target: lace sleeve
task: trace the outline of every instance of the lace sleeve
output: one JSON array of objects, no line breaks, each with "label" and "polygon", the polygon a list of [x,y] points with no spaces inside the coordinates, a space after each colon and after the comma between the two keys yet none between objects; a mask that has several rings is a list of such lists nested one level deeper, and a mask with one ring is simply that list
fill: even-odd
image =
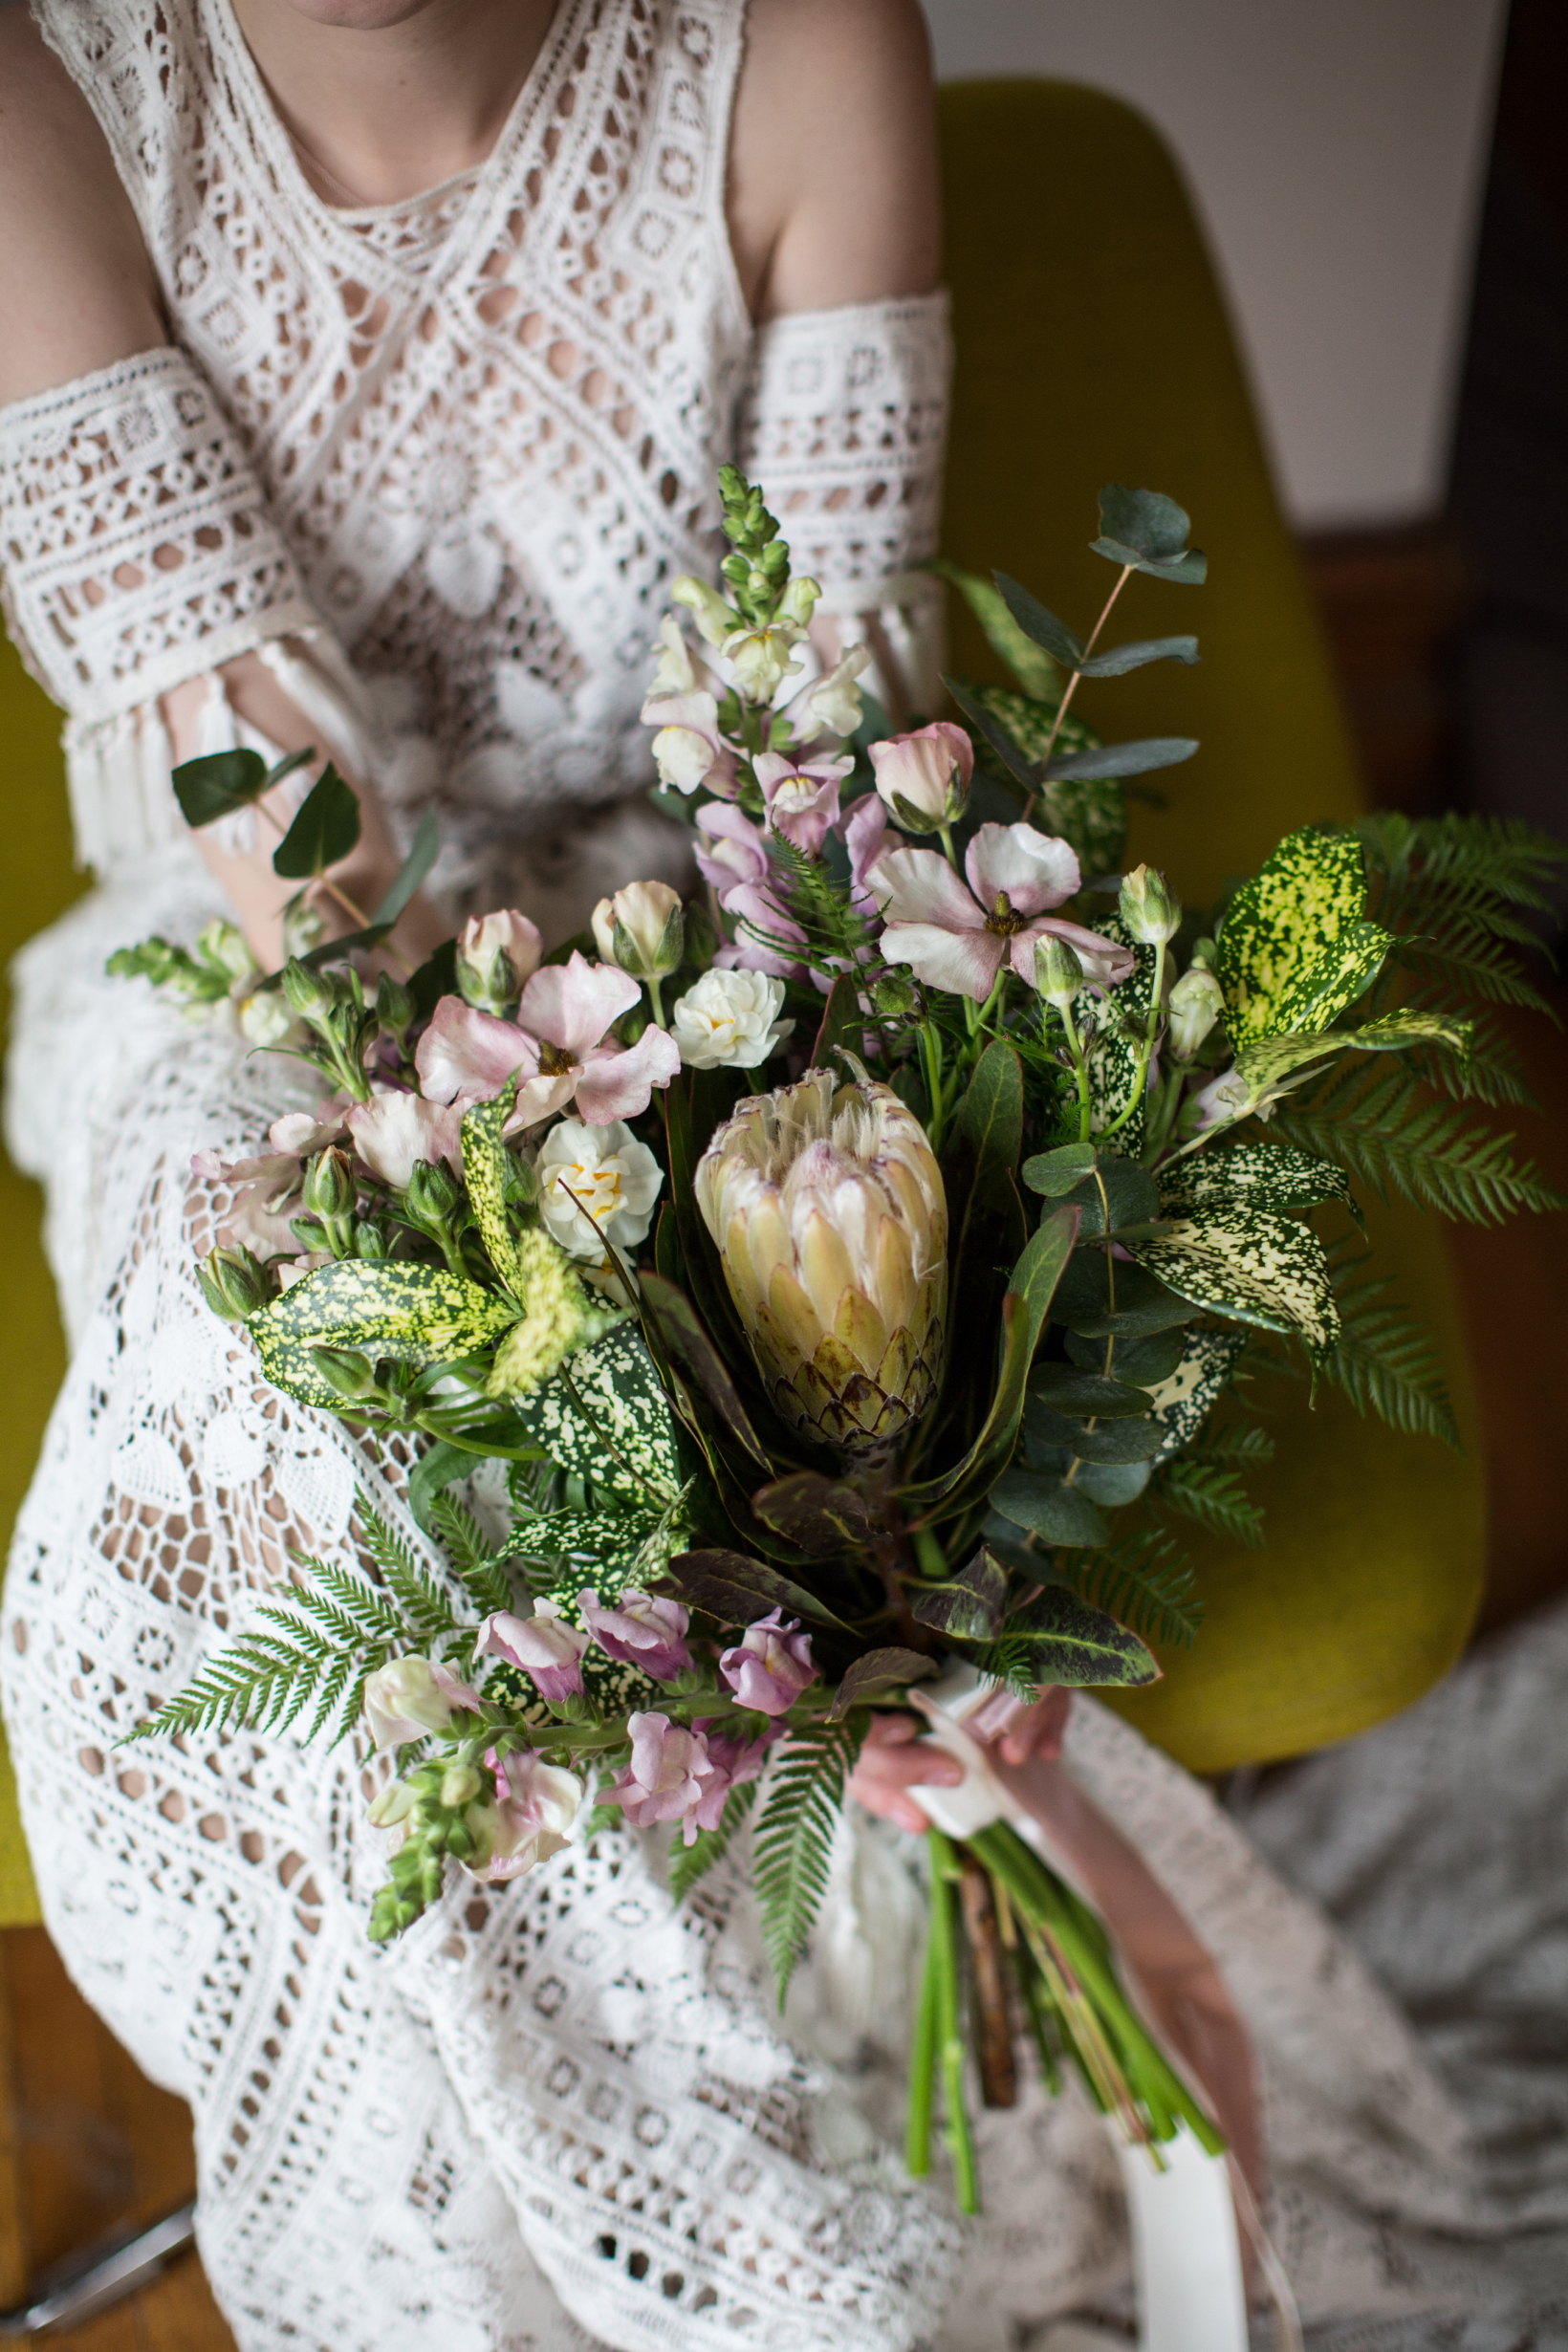
[{"label": "lace sleeve", "polygon": [[33,674],[68,714],[65,742],[78,860],[100,868],[177,837],[183,827],[169,785],[170,751],[158,708],[159,696],[248,652],[259,651],[340,759],[361,766],[355,690],[346,666],[315,613],[237,437],[191,359],[174,348],[147,353],[0,410],[0,548],[7,625]]},{"label": "lace sleeve", "polygon": [[818,578],[825,593],[818,612],[837,622],[845,642],[860,636],[872,646],[875,665],[865,682],[896,717],[935,708],[941,699],[943,594],[939,581],[910,567],[936,553],[951,356],[947,295],[941,294],[783,316],[758,329],[739,413],[736,461],[763,489],[791,543],[795,569]]}]

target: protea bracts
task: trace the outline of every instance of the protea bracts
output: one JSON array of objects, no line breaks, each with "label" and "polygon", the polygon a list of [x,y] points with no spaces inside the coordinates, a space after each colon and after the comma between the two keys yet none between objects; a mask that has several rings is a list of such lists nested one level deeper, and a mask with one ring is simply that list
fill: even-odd
[{"label": "protea bracts", "polygon": [[845,1083],[818,1068],[798,1082],[746,1100],[714,1134],[695,1172],[697,1204],[722,1256],[728,1286],[774,1408],[785,1423],[862,1466],[894,1452],[929,1405],[940,1378],[946,1340],[947,1213],[942,1178],[925,1130],[890,1087],[866,1078]]}]

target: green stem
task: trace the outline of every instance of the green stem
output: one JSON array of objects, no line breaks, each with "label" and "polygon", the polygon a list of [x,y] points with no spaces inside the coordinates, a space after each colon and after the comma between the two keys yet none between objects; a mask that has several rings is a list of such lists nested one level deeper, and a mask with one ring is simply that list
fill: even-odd
[{"label": "green stem", "polygon": [[957,869],[958,861],[950,826],[946,823],[937,829],[945,854],[950,865]]},{"label": "green stem", "polygon": [[926,2177],[930,2171],[939,1996],[937,1949],[934,1911],[937,1901],[947,1901],[946,1890],[932,1874],[933,1925],[927,1939],[910,2055],[905,2141],[905,2165],[911,2177]]},{"label": "green stem", "polygon": [[655,976],[650,975],[644,981],[651,1007],[653,1021],[661,1027],[664,1027],[664,1017],[662,1005],[661,988],[659,979]]},{"label": "green stem", "polygon": [[[1062,724],[1082,674],[1081,666],[1073,670],[1058,705],[1054,723],[1038,766],[1042,778],[1048,766]],[[1134,567],[1128,566],[1122,568],[1084,648],[1084,661],[1090,658],[1113,608]],[[1032,793],[1024,804],[1022,822],[1030,820],[1037,794]]]},{"label": "green stem", "polygon": [[1150,1057],[1161,1016],[1164,977],[1168,944],[1163,939],[1157,943],[1149,1007],[1138,1067],[1128,1100],[1122,1113],[1101,1134],[1101,1142],[1108,1142],[1128,1122],[1143,1099]]},{"label": "green stem", "polygon": [[927,1830],[932,1883],[931,1945],[935,1978],[936,2039],[942,2069],[947,2143],[953,2168],[955,2201],[961,2213],[973,2214],[980,2210],[974,2152],[966,2102],[965,2070],[966,2049],[961,2025],[952,1887],[958,1874],[952,1845],[938,1829]]}]

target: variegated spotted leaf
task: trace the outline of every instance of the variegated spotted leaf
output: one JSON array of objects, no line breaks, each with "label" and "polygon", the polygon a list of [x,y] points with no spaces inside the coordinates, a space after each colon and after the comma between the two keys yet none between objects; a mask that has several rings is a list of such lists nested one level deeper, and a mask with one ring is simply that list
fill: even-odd
[{"label": "variegated spotted leaf", "polygon": [[1217,971],[1227,1003],[1227,1026],[1236,1047],[1291,1033],[1322,1031],[1369,986],[1392,943],[1392,935],[1365,920],[1365,883],[1361,846],[1354,835],[1306,827],[1287,837],[1254,878],[1237,892],[1226,913],[1219,942]]},{"label": "variegated spotted leaf", "polygon": [[[1135,957],[1135,972],[1097,1002],[1100,1026],[1086,1049],[1093,1099],[1092,1128],[1099,1135],[1115,1124],[1132,1098],[1142,1051],[1137,1034],[1146,1021],[1151,1000],[1156,949],[1135,942],[1118,914],[1096,921],[1094,927],[1103,936],[1128,947]],[[1146,1095],[1117,1132],[1116,1150],[1134,1160],[1142,1148],[1146,1109]]]},{"label": "variegated spotted leaf", "polygon": [[515,1097],[515,1078],[496,1100],[471,1106],[462,1117],[461,1129],[465,1187],[486,1252],[498,1278],[515,1295],[522,1295],[516,1252],[506,1213],[506,1153],[501,1132]]},{"label": "variegated spotted leaf", "polygon": [[312,1361],[316,1345],[359,1352],[371,1361],[390,1360],[422,1367],[460,1359],[492,1343],[518,1319],[516,1304],[441,1268],[425,1265],[348,1260],[316,1269],[249,1320],[268,1380],[302,1404],[339,1407],[343,1400]]},{"label": "variegated spotted leaf", "polygon": [[684,1485],[675,1428],[667,1398],[651,1357],[635,1324],[627,1321],[573,1356],[538,1390],[516,1400],[516,1411],[534,1441],[544,1447],[560,1468],[588,1480],[596,1491],[635,1508],[661,1511],[674,1502]]},{"label": "variegated spotted leaf", "polygon": [[1274,1101],[1313,1074],[1306,1066],[1340,1051],[1400,1051],[1423,1043],[1441,1043],[1463,1055],[1470,1051],[1471,1026],[1433,1013],[1411,1010],[1393,1013],[1355,1030],[1292,1034],[1263,1039],[1245,1047],[1237,1056],[1233,1075],[1243,1087],[1236,1117],[1266,1111]]},{"label": "variegated spotted leaf", "polygon": [[1338,1336],[1339,1320],[1323,1250],[1310,1228],[1295,1219],[1259,1210],[1230,1208],[1180,1220],[1164,1235],[1128,1245],[1129,1254],[1181,1297],[1229,1317],[1278,1332],[1301,1332],[1314,1355],[1324,1354]]},{"label": "variegated spotted leaf", "polygon": [[1239,1334],[1206,1329],[1186,1331],[1184,1352],[1176,1370],[1153,1389],[1153,1417],[1165,1434],[1150,1465],[1153,1469],[1194,1442],[1224,1386],[1230,1372],[1246,1340]]},{"label": "variegated spotted leaf", "polygon": [[1340,1033],[1339,1042],[1357,1051],[1401,1051],[1417,1044],[1439,1043],[1464,1056],[1470,1053],[1473,1033],[1472,1024],[1437,1013],[1413,1008],[1390,1013],[1349,1033]]},{"label": "variegated spotted leaf", "polygon": [[1231,1143],[1175,1163],[1160,1179],[1162,1213],[1180,1213],[1238,1204],[1275,1211],[1315,1207],[1333,1201],[1354,1209],[1350,1177],[1339,1165],[1303,1151],[1266,1143]]}]

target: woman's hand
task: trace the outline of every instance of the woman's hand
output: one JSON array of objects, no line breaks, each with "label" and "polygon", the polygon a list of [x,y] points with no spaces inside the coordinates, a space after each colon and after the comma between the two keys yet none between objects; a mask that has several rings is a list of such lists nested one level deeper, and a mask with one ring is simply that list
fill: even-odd
[{"label": "woman's hand", "polygon": [[[925,1834],[928,1818],[908,1791],[919,1785],[956,1787],[965,1775],[960,1761],[923,1733],[919,1719],[906,1713],[875,1715],[849,1785],[850,1794],[871,1813],[915,1834]],[[966,1721],[965,1730],[984,1744],[993,1743],[1003,1763],[1018,1766],[1034,1757],[1054,1758],[1059,1754],[1072,1698],[1071,1690],[1052,1686],[1030,1705],[1000,1691]]]}]

